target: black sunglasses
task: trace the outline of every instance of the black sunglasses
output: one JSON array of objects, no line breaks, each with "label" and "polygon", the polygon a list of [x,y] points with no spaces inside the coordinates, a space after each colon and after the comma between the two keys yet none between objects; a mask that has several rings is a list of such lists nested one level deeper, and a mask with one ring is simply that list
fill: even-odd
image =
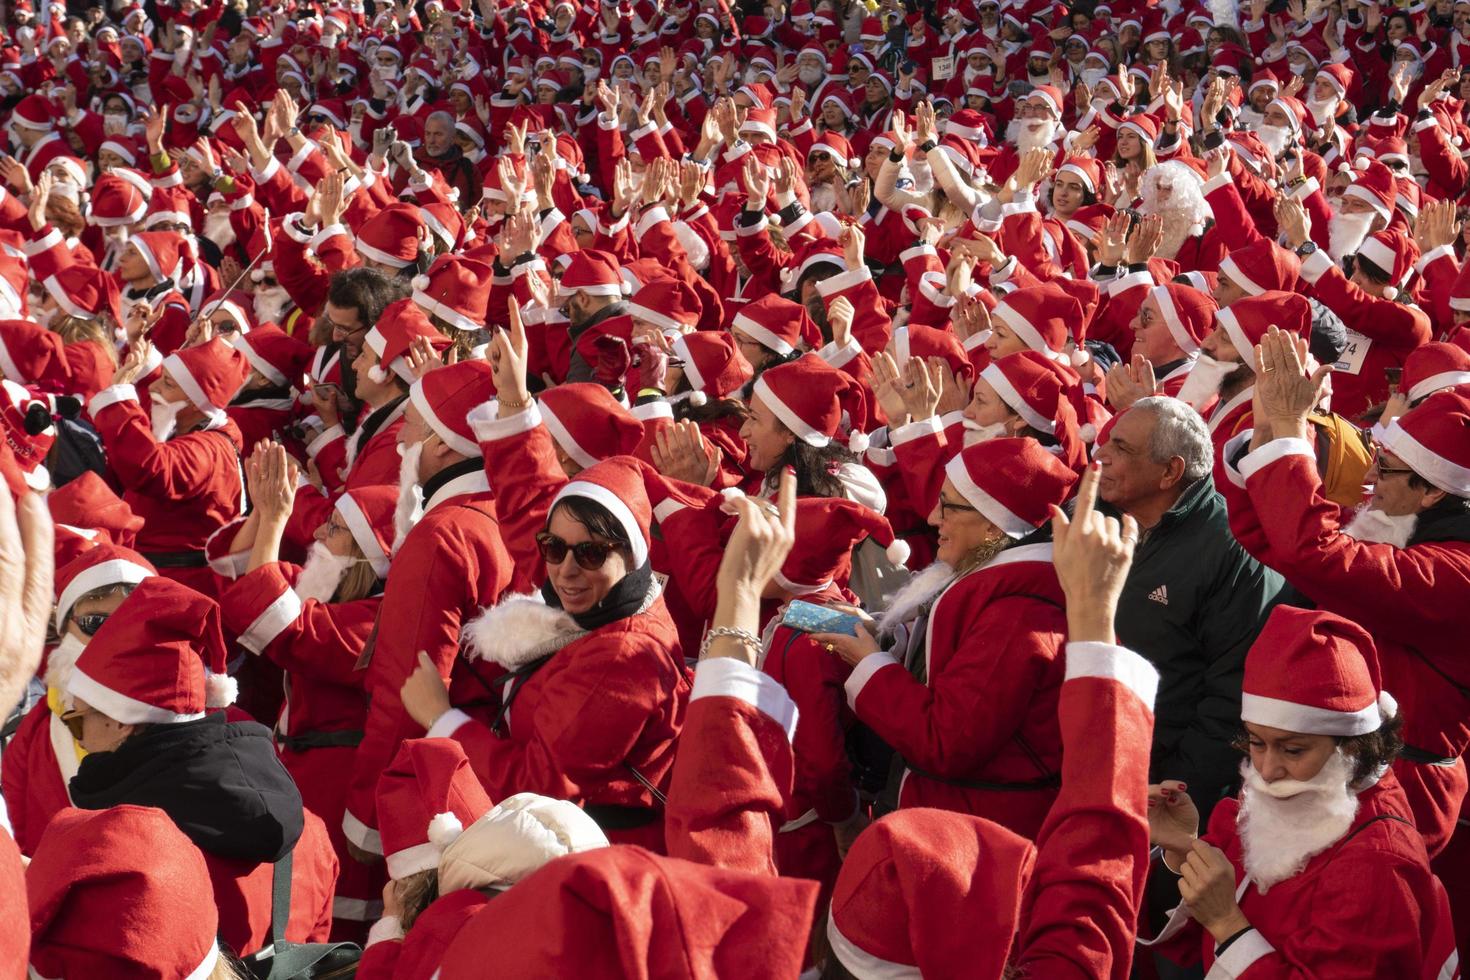
[{"label": "black sunglasses", "polygon": [[939,500],[939,506],[941,510],[941,515],[947,517],[951,511],[964,512],[978,512],[978,509],[967,504],[953,503],[946,500],[941,496]]},{"label": "black sunglasses", "polygon": [[609,542],[586,541],[572,545],[550,532],[543,531],[537,534],[536,539],[540,555],[548,567],[561,565],[569,551],[578,565],[585,570],[594,571],[600,569],[611,554],[621,548],[620,544]]},{"label": "black sunglasses", "polygon": [[91,637],[95,635],[109,617],[107,613],[92,613],[88,614],[74,615],[71,619],[86,636]]}]

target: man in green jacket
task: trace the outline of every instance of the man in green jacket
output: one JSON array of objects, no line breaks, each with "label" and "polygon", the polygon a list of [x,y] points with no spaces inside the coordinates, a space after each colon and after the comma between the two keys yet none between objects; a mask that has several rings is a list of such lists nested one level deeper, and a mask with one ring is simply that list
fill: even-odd
[{"label": "man in green jacket", "polygon": [[1161,674],[1150,775],[1153,783],[1165,778],[1185,781],[1205,816],[1222,795],[1235,789],[1241,754],[1231,746],[1240,729],[1241,687],[1245,655],[1285,586],[1282,576],[1258,563],[1235,539],[1229,527],[1227,509],[1212,480],[1212,443],[1202,418],[1184,403],[1169,397],[1142,398],[1114,422],[1108,440],[1096,453],[1101,466],[1100,495],[1106,504],[1137,519],[1141,537],[1117,613],[1118,641],[1151,661]]}]

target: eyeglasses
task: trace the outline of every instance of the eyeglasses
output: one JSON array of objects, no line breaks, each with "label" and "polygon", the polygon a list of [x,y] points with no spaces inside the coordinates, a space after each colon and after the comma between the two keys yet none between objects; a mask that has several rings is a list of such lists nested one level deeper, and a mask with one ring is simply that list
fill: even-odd
[{"label": "eyeglasses", "polygon": [[1375,452],[1372,462],[1372,468],[1376,470],[1380,476],[1387,475],[1415,474],[1415,470],[1405,467],[1394,467],[1385,465],[1384,458],[1381,452]]},{"label": "eyeglasses", "polygon": [[539,532],[536,537],[539,553],[548,567],[560,566],[570,552],[578,566],[586,570],[593,571],[600,569],[611,554],[620,549],[622,545],[611,542],[586,541],[572,545],[550,532]]},{"label": "eyeglasses", "polygon": [[67,729],[73,739],[78,742],[82,742],[84,719],[91,711],[74,710],[61,715],[59,719]]},{"label": "eyeglasses", "polygon": [[71,620],[86,636],[91,637],[95,635],[109,617],[107,613],[92,613],[88,614],[74,615]]},{"label": "eyeglasses", "polygon": [[978,512],[978,509],[970,505],[953,503],[946,500],[941,496],[939,500],[939,505],[942,517],[948,517],[950,511],[967,512]]}]

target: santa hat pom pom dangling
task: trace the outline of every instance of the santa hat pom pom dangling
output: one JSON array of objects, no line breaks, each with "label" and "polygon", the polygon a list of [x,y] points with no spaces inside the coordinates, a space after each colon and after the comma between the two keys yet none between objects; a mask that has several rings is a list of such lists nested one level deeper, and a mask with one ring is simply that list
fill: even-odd
[{"label": "santa hat pom pom dangling", "polygon": [[221,708],[231,705],[236,701],[238,694],[238,685],[235,679],[230,675],[210,672],[206,671],[205,682],[205,699],[207,708]]},{"label": "santa hat pom pom dangling", "polygon": [[453,812],[442,812],[433,817],[428,826],[427,835],[429,842],[441,850],[445,849],[460,836],[464,828],[458,817]]},{"label": "santa hat pom pom dangling", "polygon": [[1378,693],[1377,703],[1380,713],[1385,721],[1390,720],[1396,717],[1398,712],[1398,707],[1396,699],[1386,690]]},{"label": "santa hat pom pom dangling", "polygon": [[1096,427],[1093,423],[1089,422],[1079,426],[1079,437],[1087,444],[1091,444],[1095,442],[1098,433]]},{"label": "santa hat pom pom dangling", "polygon": [[368,373],[369,378],[376,384],[383,384],[387,382],[389,377],[388,372],[379,365],[374,364],[370,367]]},{"label": "santa hat pom pom dangling", "polygon": [[690,395],[688,400],[691,406],[696,407],[704,406],[708,401],[708,397],[704,391],[700,390],[695,390]]},{"label": "santa hat pom pom dangling", "polygon": [[1383,298],[1389,301],[1393,301],[1399,296],[1399,291],[1397,287],[1390,285],[1383,290]]},{"label": "santa hat pom pom dangling", "polygon": [[1072,351],[1070,355],[1070,363],[1075,367],[1080,367],[1086,364],[1090,359],[1090,355],[1085,348],[1079,346]]},{"label": "santa hat pom pom dangling", "polygon": [[850,435],[848,442],[848,447],[850,451],[856,454],[861,454],[866,452],[870,445],[870,440],[866,433],[859,430],[854,430]]},{"label": "santa hat pom pom dangling", "polygon": [[410,283],[412,289],[421,292],[426,291],[430,285],[430,279],[428,275],[423,273],[413,276]]},{"label": "santa hat pom pom dangling", "polygon": [[885,555],[892,564],[901,566],[905,565],[911,554],[911,549],[908,543],[902,539],[896,538],[885,550]]}]

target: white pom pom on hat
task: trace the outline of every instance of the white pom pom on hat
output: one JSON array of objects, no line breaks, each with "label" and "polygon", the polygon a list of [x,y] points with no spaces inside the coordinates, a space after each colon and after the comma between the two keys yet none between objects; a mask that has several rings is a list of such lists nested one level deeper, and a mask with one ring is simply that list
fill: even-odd
[{"label": "white pom pom on hat", "polygon": [[1090,444],[1094,443],[1098,434],[1096,426],[1090,422],[1082,424],[1079,428],[1079,436],[1085,443]]},{"label": "white pom pom on hat", "polygon": [[695,407],[700,407],[708,403],[708,397],[704,391],[700,390],[695,390],[690,395],[688,399],[689,403]]},{"label": "white pom pom on hat", "polygon": [[1399,290],[1397,287],[1390,285],[1383,290],[1383,298],[1386,300],[1393,301],[1399,296]]},{"label": "white pom pom on hat", "polygon": [[430,285],[430,278],[425,274],[421,274],[413,276],[410,282],[411,288],[418,291],[426,291]]},{"label": "white pom pom on hat", "polygon": [[851,433],[848,442],[848,448],[854,453],[860,454],[866,452],[870,445],[870,440],[866,433],[856,430]]},{"label": "white pom pom on hat", "polygon": [[1078,347],[1070,353],[1070,362],[1075,367],[1080,367],[1084,365],[1091,359],[1091,355],[1082,347]]},{"label": "white pom pom on hat", "polygon": [[222,708],[232,704],[236,701],[238,694],[238,685],[235,679],[227,674],[221,674],[205,671],[205,702],[207,708]]},{"label": "white pom pom on hat", "polygon": [[430,822],[427,831],[428,842],[443,850],[461,835],[464,828],[458,817],[453,812],[443,812],[434,816]]},{"label": "white pom pom on hat", "polygon": [[1385,690],[1380,692],[1377,699],[1377,703],[1379,710],[1385,721],[1395,718],[1398,714],[1398,705],[1396,700],[1390,693]]},{"label": "white pom pom on hat", "polygon": [[896,565],[905,565],[911,554],[911,548],[907,542],[902,539],[896,538],[885,550],[885,554],[889,561]]},{"label": "white pom pom on hat", "polygon": [[369,369],[368,374],[369,378],[376,384],[381,384],[386,383],[389,378],[389,373],[379,365],[372,365]]}]

